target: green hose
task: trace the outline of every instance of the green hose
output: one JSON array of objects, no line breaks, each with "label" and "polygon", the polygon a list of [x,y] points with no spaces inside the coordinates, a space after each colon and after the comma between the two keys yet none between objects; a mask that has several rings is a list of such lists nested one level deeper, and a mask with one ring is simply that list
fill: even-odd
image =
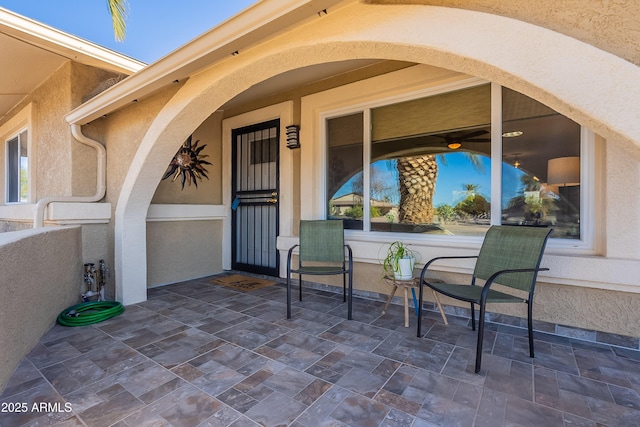
[{"label": "green hose", "polygon": [[98,323],[121,314],[125,309],[121,303],[116,301],[91,301],[77,304],[70,307],[62,311],[57,318],[57,322],[64,326],[83,326],[91,324]]}]

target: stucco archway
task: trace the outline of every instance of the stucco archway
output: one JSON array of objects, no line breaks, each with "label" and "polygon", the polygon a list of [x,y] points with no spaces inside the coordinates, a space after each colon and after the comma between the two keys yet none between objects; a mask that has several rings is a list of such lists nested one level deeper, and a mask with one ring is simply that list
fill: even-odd
[{"label": "stucco archway", "polygon": [[354,3],[325,17],[306,24],[221,62],[190,79],[165,106],[145,134],[125,179],[115,212],[115,243],[116,297],[127,304],[146,300],[146,214],[152,196],[169,160],[177,148],[175,141],[182,141],[204,120],[227,101],[255,84],[281,73],[305,66],[349,59],[370,58],[401,60],[433,65],[481,77],[510,87],[542,102],[609,139],[617,141],[636,153],[640,153],[640,126],[631,107],[640,99],[640,69],[620,58],[561,34],[512,19],[472,11],[428,6],[376,6]]}]

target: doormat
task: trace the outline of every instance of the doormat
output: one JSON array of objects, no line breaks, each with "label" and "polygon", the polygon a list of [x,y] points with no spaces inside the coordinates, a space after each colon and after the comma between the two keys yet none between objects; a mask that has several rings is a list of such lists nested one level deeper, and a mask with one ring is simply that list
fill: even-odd
[{"label": "doormat", "polygon": [[212,280],[212,283],[218,284],[238,290],[247,292],[273,285],[277,282],[267,280],[235,274],[233,275],[227,276]]}]

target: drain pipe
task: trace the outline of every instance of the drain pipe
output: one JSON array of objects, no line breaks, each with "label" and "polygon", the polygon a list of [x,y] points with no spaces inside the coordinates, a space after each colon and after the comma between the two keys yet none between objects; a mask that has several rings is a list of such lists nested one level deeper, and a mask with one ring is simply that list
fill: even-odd
[{"label": "drain pipe", "polygon": [[104,198],[106,191],[106,148],[100,143],[83,135],[79,124],[72,123],[70,126],[73,137],[79,142],[95,149],[97,153],[97,176],[96,193],[91,196],[59,196],[45,197],[39,200],[36,205],[36,210],[34,219],[33,228],[39,228],[43,226],[44,222],[44,213],[47,206],[53,202],[81,202],[85,203],[96,202]]}]

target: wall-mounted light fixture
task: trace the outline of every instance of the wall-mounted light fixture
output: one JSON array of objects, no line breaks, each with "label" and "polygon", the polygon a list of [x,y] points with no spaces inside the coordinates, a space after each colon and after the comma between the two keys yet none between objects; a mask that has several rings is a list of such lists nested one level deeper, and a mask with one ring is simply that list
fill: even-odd
[{"label": "wall-mounted light fixture", "polygon": [[288,125],[286,129],[287,148],[292,149],[300,148],[299,133],[299,126],[295,125]]}]

